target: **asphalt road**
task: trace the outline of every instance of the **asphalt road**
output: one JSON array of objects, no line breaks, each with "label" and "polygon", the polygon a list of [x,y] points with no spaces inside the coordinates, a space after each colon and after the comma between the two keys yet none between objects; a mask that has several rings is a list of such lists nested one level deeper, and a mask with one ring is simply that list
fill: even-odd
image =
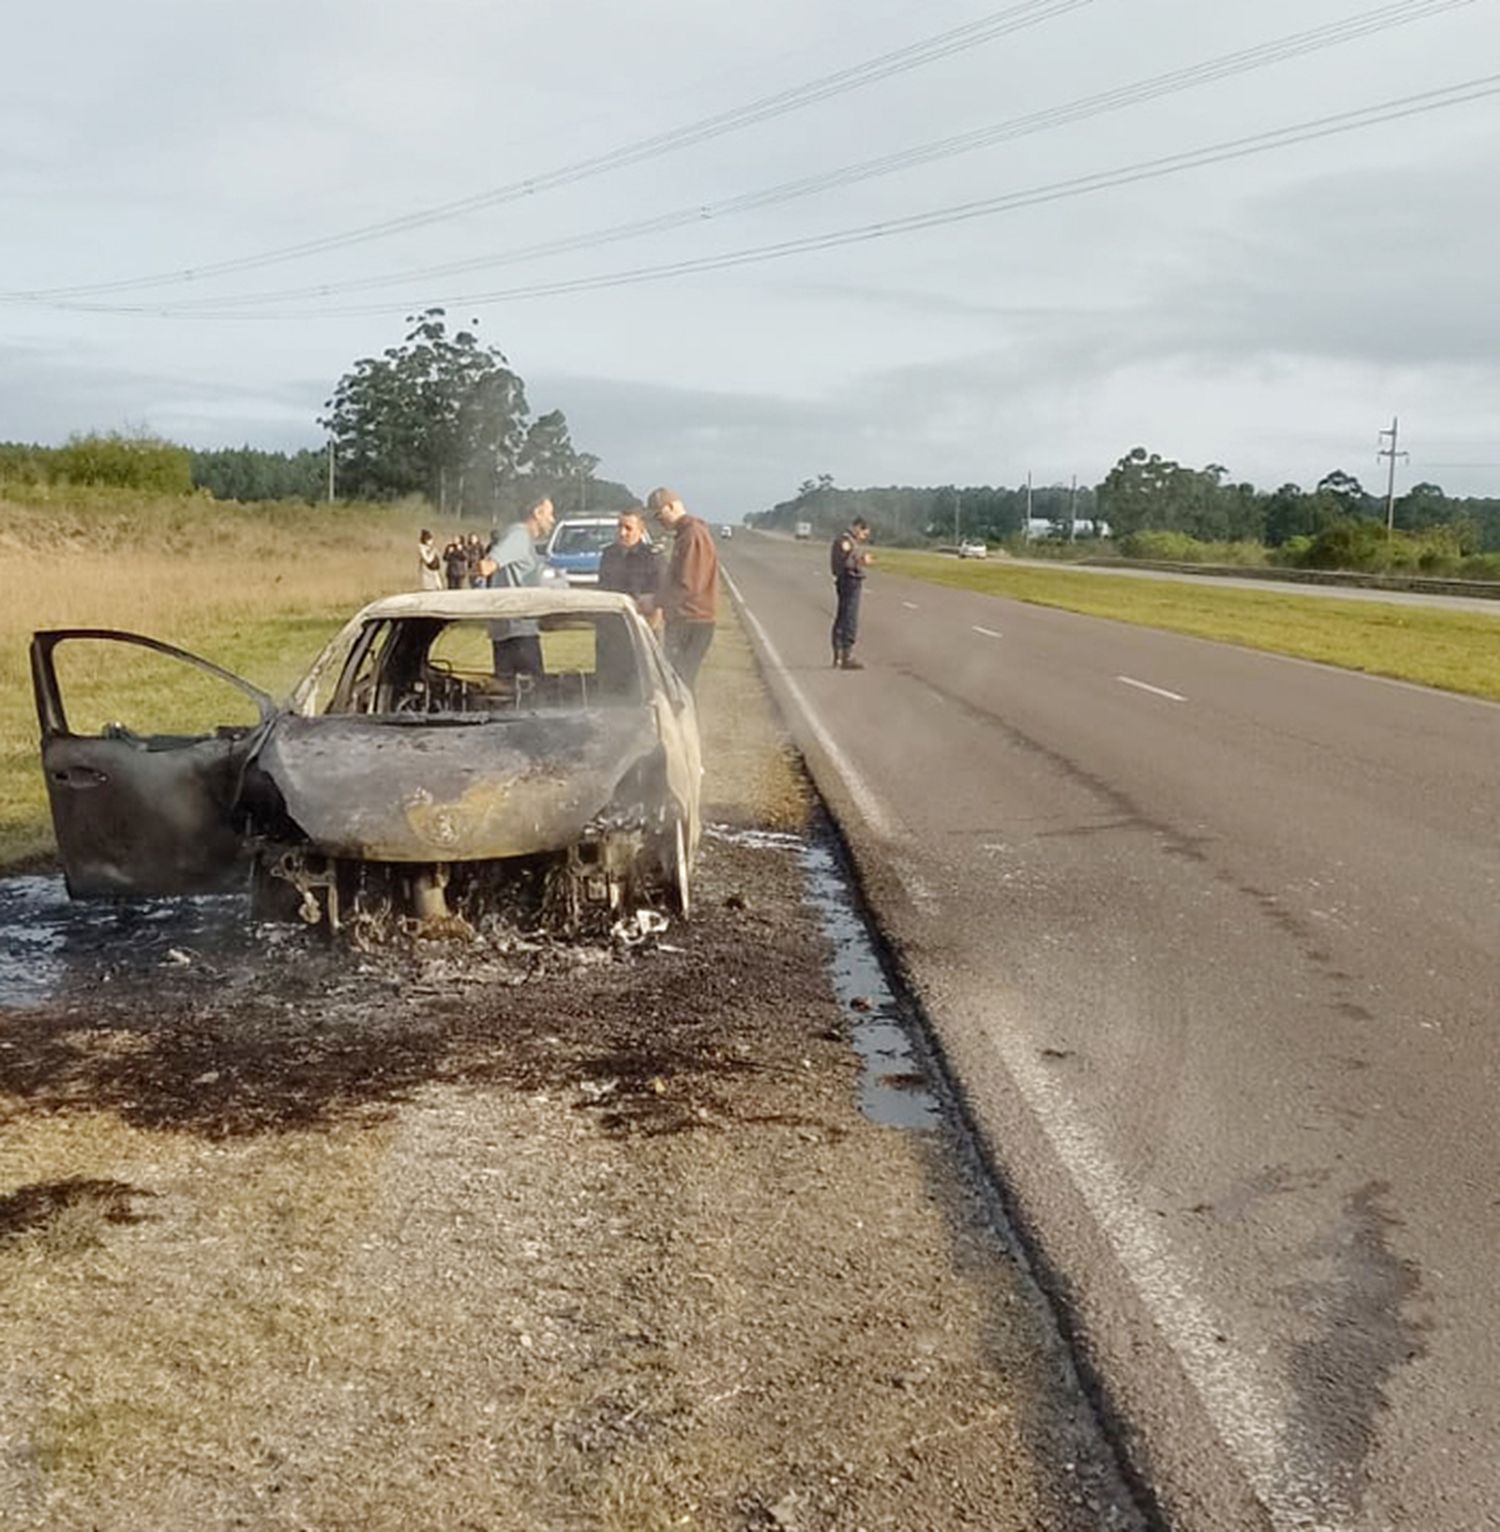
[{"label": "asphalt road", "polygon": [[1495,1129],[1500,981],[1500,707],[1263,654],[873,573],[867,588],[859,674],[829,669],[827,548],[741,535],[724,559],[818,781],[847,829],[871,903],[929,1014],[945,1057],[1142,1470],[1174,1527],[1468,1532],[1500,1525],[1500,1139]]}]

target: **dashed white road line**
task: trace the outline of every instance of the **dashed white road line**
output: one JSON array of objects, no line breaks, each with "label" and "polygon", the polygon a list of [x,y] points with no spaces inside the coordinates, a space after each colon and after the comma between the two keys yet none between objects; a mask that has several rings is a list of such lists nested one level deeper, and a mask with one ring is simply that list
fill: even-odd
[{"label": "dashed white road line", "polygon": [[906,609],[914,611],[919,610],[918,604],[910,601],[903,600],[901,604]]},{"label": "dashed white road line", "polygon": [[983,626],[977,625],[972,625],[972,631],[984,636],[991,638],[998,639],[1003,636],[1001,633]]},{"label": "dashed white road line", "polygon": [[1115,679],[1124,684],[1172,701],[1182,703],[1188,701],[1187,697],[1169,690],[1123,675],[1118,675]]}]

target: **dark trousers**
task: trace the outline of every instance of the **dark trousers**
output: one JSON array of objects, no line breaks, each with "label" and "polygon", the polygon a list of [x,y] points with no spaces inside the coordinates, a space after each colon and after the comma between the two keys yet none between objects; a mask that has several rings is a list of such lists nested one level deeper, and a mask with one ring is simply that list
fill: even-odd
[{"label": "dark trousers", "polygon": [[837,608],[832,628],[831,640],[835,655],[845,654],[852,650],[857,638],[860,601],[863,582],[859,580],[843,579],[836,582]]},{"label": "dark trousers", "polygon": [[543,671],[542,653],[539,635],[522,635],[493,640],[492,644],[495,676],[502,680],[512,679],[520,673],[540,677]]},{"label": "dark trousers", "polygon": [[688,688],[695,691],[698,672],[714,637],[715,625],[712,621],[668,621],[665,628],[664,645],[666,657]]}]

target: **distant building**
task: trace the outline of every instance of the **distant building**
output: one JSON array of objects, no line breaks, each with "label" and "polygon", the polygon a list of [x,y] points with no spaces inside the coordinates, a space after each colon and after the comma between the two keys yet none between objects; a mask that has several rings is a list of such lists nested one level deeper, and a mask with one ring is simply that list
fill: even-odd
[{"label": "distant building", "polygon": [[[1069,536],[1069,527],[1066,518],[1055,520],[1050,518],[1032,517],[1027,524],[1026,536],[1031,539],[1057,538],[1066,540]],[[1073,538],[1108,537],[1112,534],[1108,521],[1078,518],[1073,525],[1072,534]]]}]

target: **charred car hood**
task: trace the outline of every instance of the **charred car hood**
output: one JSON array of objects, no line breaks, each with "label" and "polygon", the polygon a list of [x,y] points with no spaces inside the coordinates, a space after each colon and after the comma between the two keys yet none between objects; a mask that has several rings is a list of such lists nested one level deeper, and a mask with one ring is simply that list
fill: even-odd
[{"label": "charred car hood", "polygon": [[432,862],[506,858],[567,848],[611,801],[625,774],[659,747],[656,721],[648,709],[623,708],[564,714],[515,714],[479,721],[282,715],[271,727],[255,762],[280,791],[288,815],[315,846],[334,856],[383,861]]}]

